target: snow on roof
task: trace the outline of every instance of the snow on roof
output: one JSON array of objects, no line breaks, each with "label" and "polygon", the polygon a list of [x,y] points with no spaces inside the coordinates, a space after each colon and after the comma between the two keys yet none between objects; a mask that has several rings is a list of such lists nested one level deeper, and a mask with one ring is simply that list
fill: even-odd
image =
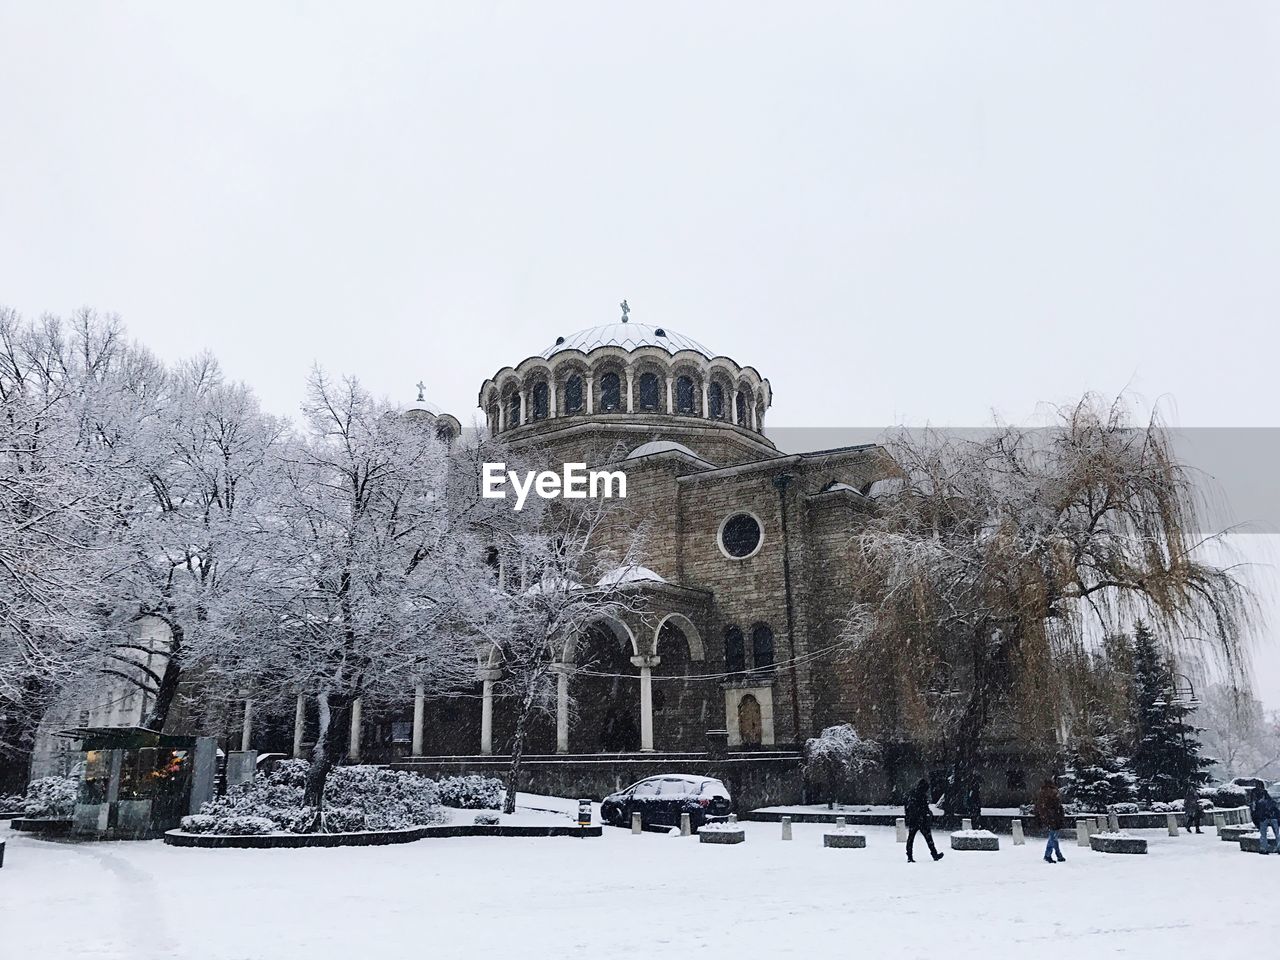
[{"label": "snow on roof", "polygon": [[824,492],[829,491],[847,491],[856,493],[860,492],[855,487],[847,483],[833,481],[824,488]]},{"label": "snow on roof", "polygon": [[545,593],[582,589],[583,584],[566,577],[547,576],[527,589],[524,595],[539,595]]},{"label": "snow on roof", "polygon": [[657,347],[674,354],[682,350],[693,350],[710,359],[717,355],[698,342],[671,329],[632,322],[615,322],[581,330],[566,336],[558,337],[555,343],[544,351],[542,356],[548,358],[558,352],[576,349],[585,353],[602,346],[616,346],[628,351],[633,351],[642,347]]},{"label": "snow on roof", "polygon": [[657,573],[646,567],[638,565],[631,565],[616,568],[603,575],[598,582],[599,587],[622,583],[649,581],[661,583],[668,582]]},{"label": "snow on roof", "polygon": [[654,454],[666,452],[680,452],[701,460],[703,459],[690,448],[678,442],[662,440],[653,440],[640,445],[630,452],[625,459],[635,459]]}]

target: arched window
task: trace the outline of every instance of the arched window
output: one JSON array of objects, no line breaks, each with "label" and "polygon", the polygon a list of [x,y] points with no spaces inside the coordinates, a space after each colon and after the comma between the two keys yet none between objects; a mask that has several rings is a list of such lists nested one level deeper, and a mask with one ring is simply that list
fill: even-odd
[{"label": "arched window", "polygon": [[617,373],[611,372],[603,375],[600,382],[601,395],[600,400],[600,406],[603,411],[618,411],[621,405],[620,379]]},{"label": "arched window", "polygon": [[520,425],[521,421],[520,413],[521,403],[520,396],[518,391],[513,390],[509,395],[507,399],[507,409],[506,424],[508,428],[514,427]]},{"label": "arched window", "polygon": [[724,392],[721,384],[714,382],[709,385],[709,400],[710,416],[715,419],[724,419],[725,413]]},{"label": "arched window", "polygon": [[748,408],[745,392],[739,391],[736,397],[736,421],[739,426],[748,426],[747,412]]},{"label": "arched window", "polygon": [[771,628],[765,623],[756,623],[752,630],[753,666],[758,670],[772,668],[774,661],[774,638]]},{"label": "arched window", "polygon": [[655,373],[646,372],[639,377],[639,402],[641,411],[656,411],[659,406],[660,386],[658,377]]},{"label": "arched window", "polygon": [[676,379],[675,390],[676,409],[679,414],[694,414],[694,386],[693,381],[689,376],[681,375]]},{"label": "arched window", "polygon": [[575,373],[568,377],[565,387],[565,409],[567,414],[583,413],[583,382],[581,376]]},{"label": "arched window", "polygon": [[745,670],[745,651],[744,636],[741,629],[734,625],[725,626],[724,635],[725,663],[727,672],[741,672]]},{"label": "arched window", "polygon": [[499,405],[495,402],[490,405],[488,413],[488,417],[491,433],[496,434],[499,429]]},{"label": "arched window", "polygon": [[547,418],[549,409],[549,395],[548,384],[543,380],[534,385],[532,392],[533,420],[542,420]]},{"label": "arched window", "polygon": [[447,424],[440,424],[436,430],[436,434],[439,441],[447,446],[451,446],[454,440],[454,434],[451,426]]}]

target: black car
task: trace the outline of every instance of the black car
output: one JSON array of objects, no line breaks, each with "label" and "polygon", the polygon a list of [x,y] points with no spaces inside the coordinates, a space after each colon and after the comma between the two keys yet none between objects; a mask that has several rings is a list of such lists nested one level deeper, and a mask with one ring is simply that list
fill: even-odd
[{"label": "black car", "polygon": [[601,807],[601,817],[604,822],[618,826],[629,826],[633,812],[641,813],[642,824],[678,826],[682,813],[689,813],[694,830],[707,822],[726,819],[732,811],[732,802],[729,792],[718,779],[682,774],[665,774],[644,779],[603,799]]}]

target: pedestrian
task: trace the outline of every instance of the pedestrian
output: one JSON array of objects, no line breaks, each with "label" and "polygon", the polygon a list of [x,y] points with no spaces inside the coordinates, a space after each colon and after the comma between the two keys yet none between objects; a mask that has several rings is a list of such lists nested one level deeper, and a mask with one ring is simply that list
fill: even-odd
[{"label": "pedestrian", "polygon": [[1184,803],[1185,829],[1190,833],[1194,824],[1194,832],[1198,834],[1203,832],[1201,828],[1203,813],[1200,803],[1200,796],[1198,787],[1193,784],[1189,787]]},{"label": "pedestrian", "polygon": [[1052,780],[1046,779],[1034,801],[1034,810],[1037,820],[1049,831],[1043,860],[1049,863],[1060,862],[1064,862],[1066,858],[1062,854],[1059,843],[1059,831],[1065,826],[1065,810],[1060,797],[1058,789]]},{"label": "pedestrian", "polygon": [[[1259,830],[1259,852],[1264,855],[1274,852],[1280,852],[1280,807],[1262,785],[1255,787],[1254,797],[1250,805],[1252,817]],[[1267,837],[1269,828],[1273,838],[1269,843]]]},{"label": "pedestrian", "polygon": [[931,834],[932,812],[930,805],[930,790],[929,781],[925,778],[921,778],[912,789],[908,796],[904,811],[908,833],[906,851],[908,862],[915,862],[913,856],[914,839],[918,832],[922,835],[934,860],[938,861],[945,855],[937,850]]}]

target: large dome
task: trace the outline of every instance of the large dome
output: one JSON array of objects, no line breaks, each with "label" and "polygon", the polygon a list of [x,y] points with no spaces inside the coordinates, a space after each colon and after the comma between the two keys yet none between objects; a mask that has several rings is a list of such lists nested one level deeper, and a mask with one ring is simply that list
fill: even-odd
[{"label": "large dome", "polygon": [[643,347],[658,347],[672,354],[685,350],[695,351],[710,359],[717,356],[700,343],[671,329],[632,322],[616,322],[585,329],[564,337],[558,337],[555,343],[541,354],[545,359],[565,350],[577,350],[587,353],[596,348],[604,346],[614,346],[630,351]]}]

